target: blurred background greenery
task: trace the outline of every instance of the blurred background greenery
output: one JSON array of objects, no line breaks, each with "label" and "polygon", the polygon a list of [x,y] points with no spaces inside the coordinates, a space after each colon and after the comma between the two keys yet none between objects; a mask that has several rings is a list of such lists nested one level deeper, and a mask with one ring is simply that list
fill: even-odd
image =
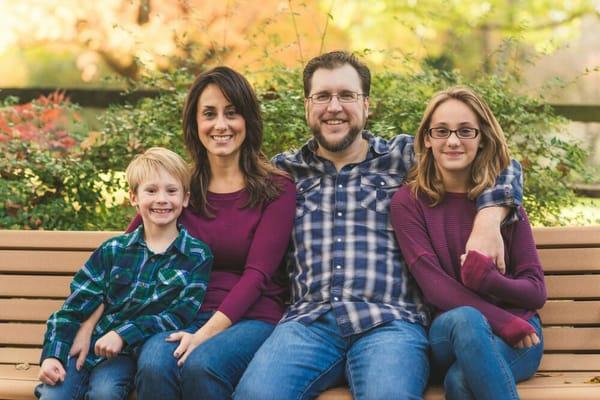
[{"label": "blurred background greenery", "polygon": [[[387,137],[400,132],[414,133],[428,97],[437,90],[458,82],[472,85],[487,98],[506,131],[513,155],[524,165],[526,184],[526,205],[534,223],[543,225],[600,223],[599,200],[574,195],[573,186],[600,183],[600,5],[600,0],[372,0],[233,1],[209,2],[198,0],[103,0],[95,3],[72,0],[0,0],[0,228],[51,229],[124,229],[132,212],[126,203],[122,170],[132,156],[152,145],[164,145],[184,153],[181,140],[180,115],[185,92],[194,76],[213,65],[226,64],[242,71],[254,83],[261,99],[266,125],[265,152],[269,155],[301,145],[308,137],[302,105],[301,67],[308,59],[326,50],[343,49],[354,51],[371,66],[375,76],[369,128]],[[151,97],[127,101],[120,94],[94,104],[99,91],[116,89],[130,94],[152,88]],[[10,89],[38,88],[44,96]],[[565,111],[575,122],[555,113]],[[77,95],[71,88],[86,89]],[[573,117],[573,109],[585,116]],[[67,90],[52,95],[55,89]]]}]

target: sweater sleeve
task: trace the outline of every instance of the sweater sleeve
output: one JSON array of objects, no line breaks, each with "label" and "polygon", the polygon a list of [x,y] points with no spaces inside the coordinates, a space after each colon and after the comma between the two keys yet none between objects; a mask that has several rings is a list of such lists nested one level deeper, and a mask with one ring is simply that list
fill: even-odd
[{"label": "sweater sleeve", "polygon": [[290,179],[277,177],[273,179],[282,185],[282,191],[279,197],[271,202],[264,208],[261,219],[258,224],[253,237],[242,276],[222,302],[218,309],[222,312],[234,323],[238,321],[257,300],[275,272],[280,265],[288,247],[295,213],[296,192],[294,183]]},{"label": "sweater sleeve", "polygon": [[394,195],[391,205],[391,222],[394,228],[399,245],[410,270],[422,291],[425,301],[429,304],[442,311],[447,311],[462,306],[472,306],[481,312],[489,322],[494,333],[501,337],[513,346],[527,335],[534,332],[533,328],[525,321],[518,317],[487,301],[463,285],[447,273],[441,265],[432,247],[427,229],[421,204],[414,198],[408,187],[403,187]]},{"label": "sweater sleeve", "polygon": [[543,270],[537,254],[530,224],[524,209],[519,208],[520,220],[514,225],[510,244],[508,265],[509,269],[507,275],[500,274],[492,260],[485,256],[475,252],[470,252],[463,266],[461,273],[465,285],[480,293],[493,296],[507,303],[523,309],[536,310],[542,308],[546,300],[546,291]]}]

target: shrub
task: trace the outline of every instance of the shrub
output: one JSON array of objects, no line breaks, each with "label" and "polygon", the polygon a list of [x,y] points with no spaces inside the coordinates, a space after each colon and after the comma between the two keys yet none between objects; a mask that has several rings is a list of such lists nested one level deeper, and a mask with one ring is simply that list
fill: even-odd
[{"label": "shrub", "polygon": [[118,182],[111,171],[95,163],[89,156],[94,133],[88,138],[87,128],[78,115],[78,108],[69,103],[62,94],[56,93],[23,105],[15,105],[11,98],[0,111],[0,188],[0,224],[3,228],[85,230],[113,228],[112,220],[118,214],[124,215],[128,212],[122,207],[111,207],[109,202],[111,190],[106,190],[104,183]]},{"label": "shrub", "polygon": [[[181,131],[181,111],[187,88],[193,77],[187,75],[185,69],[173,74],[166,74],[150,82],[151,86],[165,90],[159,97],[143,99],[135,105],[111,106],[102,118],[103,132],[91,136],[59,158],[55,157],[56,152],[35,150],[32,143],[9,141],[8,154],[0,157],[0,168],[13,172],[3,172],[0,196],[8,200],[0,211],[0,223],[5,227],[22,227],[52,229],[124,229],[131,215],[130,207],[115,203],[114,199],[126,189],[121,174],[133,156],[152,146],[166,146],[185,156]],[[556,216],[561,208],[571,203],[574,197],[567,184],[570,174],[583,171],[584,152],[575,144],[563,142],[558,136],[564,128],[566,120],[557,116],[538,99],[518,95],[510,88],[519,83],[513,78],[483,77],[468,83],[487,100],[507,135],[513,156],[523,164],[525,176],[525,205],[533,223],[550,225],[562,223]],[[451,85],[465,83],[460,74],[426,70],[418,73],[397,74],[388,72],[375,74],[372,84],[371,102],[368,130],[388,138],[401,132],[415,133],[427,102],[434,92]],[[265,123],[264,151],[269,156],[293,148],[299,148],[311,136],[304,120],[303,96],[300,70],[273,69],[267,79],[256,84]],[[30,183],[40,181],[48,189],[42,193]],[[27,171],[27,177],[22,176],[22,171]]]}]

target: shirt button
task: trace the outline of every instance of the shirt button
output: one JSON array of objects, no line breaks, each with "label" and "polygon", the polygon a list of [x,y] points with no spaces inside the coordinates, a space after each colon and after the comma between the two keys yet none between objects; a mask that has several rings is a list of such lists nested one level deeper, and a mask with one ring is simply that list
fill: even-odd
[{"label": "shirt button", "polygon": [[342,212],[338,212],[337,215],[338,216],[340,217],[344,214]]},{"label": "shirt button", "polygon": [[343,239],[339,237],[335,240],[338,242],[341,242],[342,240]]},{"label": "shirt button", "polygon": [[337,269],[341,269],[341,265],[336,265],[335,269],[336,268]]},{"label": "shirt button", "polygon": [[380,185],[382,186],[386,183],[384,181],[380,181]]},{"label": "shirt button", "polygon": [[339,301],[339,298],[338,297],[334,297],[333,300],[335,301]]},{"label": "shirt button", "polygon": [[118,275],[117,273],[115,276],[115,279],[119,279],[120,277],[119,273]]},{"label": "shirt button", "polygon": [[338,185],[339,188],[343,188],[343,185],[341,184]]}]

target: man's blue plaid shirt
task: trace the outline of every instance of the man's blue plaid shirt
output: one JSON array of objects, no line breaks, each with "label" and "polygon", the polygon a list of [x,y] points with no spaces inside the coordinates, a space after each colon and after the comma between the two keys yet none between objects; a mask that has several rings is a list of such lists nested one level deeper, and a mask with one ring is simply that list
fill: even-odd
[{"label": "man's blue plaid shirt", "polygon": [[[363,332],[373,327],[395,319],[401,319],[425,325],[429,322],[428,312],[422,301],[418,287],[409,272],[396,241],[389,217],[389,204],[394,193],[403,183],[407,173],[414,163],[413,136],[400,135],[388,141],[364,131],[362,136],[369,140],[369,152],[364,162],[347,165],[338,172],[331,162],[316,155],[316,142],[312,139],[297,152],[280,154],[273,159],[273,163],[293,177],[297,186],[297,207],[289,258],[291,264],[292,302],[281,322],[293,320],[303,323],[310,323],[326,312],[333,309],[342,335],[346,336]],[[480,196],[477,201],[479,208],[500,204],[512,206],[520,205],[522,197],[521,166],[514,160],[498,179],[495,186]]]}]

